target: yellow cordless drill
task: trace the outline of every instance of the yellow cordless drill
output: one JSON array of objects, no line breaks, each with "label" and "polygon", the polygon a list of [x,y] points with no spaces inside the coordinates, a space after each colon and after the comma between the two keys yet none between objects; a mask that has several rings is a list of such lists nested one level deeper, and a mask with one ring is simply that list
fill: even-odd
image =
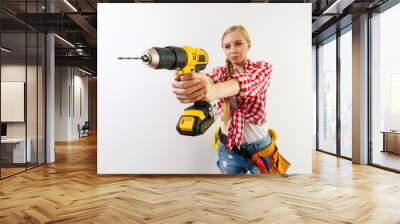
[{"label": "yellow cordless drill", "polygon": [[[182,75],[186,75],[192,72],[198,72],[206,68],[209,58],[207,52],[202,49],[185,46],[177,47],[169,46],[164,48],[156,47],[149,48],[141,57],[120,57],[117,59],[132,59],[141,60],[148,66],[155,69],[161,69],[178,70],[176,73],[178,79]],[[214,116],[212,106],[206,101],[197,101],[191,106],[185,109],[183,113],[180,117],[176,129],[180,134],[190,136],[196,136],[205,133],[214,121]]]}]

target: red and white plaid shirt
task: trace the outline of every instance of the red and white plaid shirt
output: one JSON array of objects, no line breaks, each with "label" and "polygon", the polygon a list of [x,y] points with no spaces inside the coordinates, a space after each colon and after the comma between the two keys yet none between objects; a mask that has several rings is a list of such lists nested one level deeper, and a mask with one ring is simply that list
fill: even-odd
[{"label": "red and white plaid shirt", "polygon": [[[233,75],[229,78],[227,77],[226,68],[225,66],[218,67],[213,69],[209,76],[213,79],[214,83],[218,83],[227,81],[232,78],[239,80],[240,90],[237,96],[237,110],[233,112],[232,119],[228,132],[228,137],[226,143],[226,147],[230,150],[235,144],[239,149],[244,135],[244,123],[245,121],[250,123],[260,125],[266,122],[266,92],[269,86],[272,67],[269,63],[262,61],[252,62],[248,59],[244,66],[244,72],[240,73],[239,71],[235,70]],[[217,105],[217,112],[223,120],[223,99],[219,99]]]}]

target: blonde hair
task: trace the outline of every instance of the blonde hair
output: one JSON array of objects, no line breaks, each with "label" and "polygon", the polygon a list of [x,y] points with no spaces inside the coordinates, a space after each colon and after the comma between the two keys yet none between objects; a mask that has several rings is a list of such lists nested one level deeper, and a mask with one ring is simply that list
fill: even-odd
[{"label": "blonde hair", "polygon": [[[232,26],[225,30],[221,39],[221,44],[222,48],[223,40],[226,35],[232,32],[236,31],[240,32],[248,43],[249,44],[251,43],[250,39],[249,34],[245,28],[241,25],[234,25],[236,26]],[[231,112],[231,106],[229,101],[229,97],[223,99],[223,121],[225,125],[226,126],[232,115]],[[226,69],[227,77],[230,78],[234,72],[232,63],[227,59],[226,60]]]}]

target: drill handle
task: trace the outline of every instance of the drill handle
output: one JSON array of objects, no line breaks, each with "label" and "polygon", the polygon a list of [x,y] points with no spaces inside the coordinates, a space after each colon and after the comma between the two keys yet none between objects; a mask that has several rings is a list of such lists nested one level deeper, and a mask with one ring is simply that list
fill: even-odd
[{"label": "drill handle", "polygon": [[206,64],[197,64],[193,66],[186,66],[183,68],[177,71],[176,75],[176,79],[179,80],[180,76],[183,75],[191,74],[191,73],[195,72],[197,73],[205,69],[206,68]]},{"label": "drill handle", "polygon": [[176,73],[176,80],[180,80],[180,77],[184,75],[188,75],[194,72],[191,71],[187,72],[188,71],[184,71],[181,69],[182,70],[178,70]]}]

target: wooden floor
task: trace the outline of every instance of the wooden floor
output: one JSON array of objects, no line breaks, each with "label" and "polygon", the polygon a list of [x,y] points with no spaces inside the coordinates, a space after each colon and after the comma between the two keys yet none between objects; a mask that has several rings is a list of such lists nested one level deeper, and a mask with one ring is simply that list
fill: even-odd
[{"label": "wooden floor", "polygon": [[22,168],[1,168],[1,176],[2,178],[18,173],[26,170],[26,168],[24,167]]},{"label": "wooden floor", "polygon": [[373,158],[373,163],[379,165],[386,167],[392,168],[393,169],[400,170],[400,154],[398,154],[390,152],[383,152],[376,150],[378,151],[374,151]]},{"label": "wooden floor", "polygon": [[180,223],[385,223],[400,223],[400,175],[368,166],[352,165],[350,161],[336,158],[316,151],[313,156],[313,175],[292,175],[288,177],[272,176],[225,176],[221,175],[201,176],[139,176],[135,175],[101,176],[96,175],[96,137],[89,137],[79,141],[56,145],[56,163],[39,167],[0,181],[0,223]]}]

